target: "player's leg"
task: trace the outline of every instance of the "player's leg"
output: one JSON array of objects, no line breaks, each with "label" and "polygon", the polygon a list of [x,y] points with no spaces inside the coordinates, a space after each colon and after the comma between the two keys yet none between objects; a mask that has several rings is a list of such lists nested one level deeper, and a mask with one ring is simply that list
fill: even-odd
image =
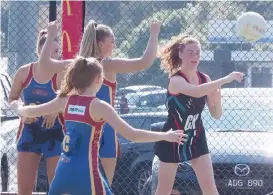
[{"label": "player's leg", "polygon": [[48,181],[49,185],[50,185],[54,177],[56,168],[57,165],[59,160],[59,156],[56,156],[52,157],[46,158],[47,170]]},{"label": "player's leg", "polygon": [[[157,179],[157,183],[155,195],[164,195],[171,194],[173,187],[178,166],[178,162],[179,162],[177,158],[178,155],[174,155],[178,153],[177,147],[178,146],[173,143],[163,141],[161,142],[157,142],[155,145],[155,154],[158,158],[159,163],[158,168]],[[157,178],[152,178],[152,179],[156,179]]]},{"label": "player's leg", "polygon": [[111,186],[113,179],[115,171],[116,164],[117,162],[117,158],[101,158],[101,162],[106,176],[107,178],[107,180],[110,186]]},{"label": "player's leg", "polygon": [[17,176],[18,194],[21,195],[31,195],[37,179],[37,172],[40,161],[41,156],[41,152],[40,145],[38,144],[34,144],[34,140],[35,138],[34,134],[34,130],[32,126],[21,123],[18,133],[17,148],[18,153],[17,160]]},{"label": "player's leg", "polygon": [[49,185],[50,185],[54,177],[56,168],[61,154],[61,142],[59,138],[57,139],[56,140],[54,136],[53,138],[42,145],[42,149],[43,155],[46,160],[47,167],[47,171],[48,181]]},{"label": "player's leg", "polygon": [[104,189],[106,193],[106,195],[112,195],[112,193],[110,187],[107,182],[105,177],[104,179],[103,177],[103,181]]},{"label": "player's leg", "polygon": [[164,195],[171,194],[175,178],[178,166],[178,163],[167,163],[160,161],[159,160],[158,177],[158,182],[156,190],[155,195]]},{"label": "player's leg", "polygon": [[105,124],[104,129],[103,127],[103,132],[100,150],[99,156],[100,156],[101,163],[103,168],[108,182],[110,186],[111,186],[115,171],[116,164],[117,162],[117,158],[119,155],[119,144],[118,139],[116,133],[112,127],[108,124]]},{"label": "player's leg", "polygon": [[30,152],[18,152],[17,171],[18,192],[19,195],[32,195],[32,193],[35,183],[37,170],[39,165],[41,155],[36,153]]},{"label": "player's leg", "polygon": [[203,155],[190,161],[193,169],[195,171],[198,181],[203,193],[203,195],[219,195],[218,191],[217,190],[214,178],[212,163],[211,159],[209,154],[204,154],[206,155]]}]

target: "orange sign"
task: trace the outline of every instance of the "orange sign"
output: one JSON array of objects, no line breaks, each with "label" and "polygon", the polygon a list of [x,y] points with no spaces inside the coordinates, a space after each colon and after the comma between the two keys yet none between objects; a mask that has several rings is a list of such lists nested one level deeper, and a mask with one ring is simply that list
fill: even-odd
[{"label": "orange sign", "polygon": [[64,30],[62,33],[62,46],[64,43],[64,39],[65,37],[67,42],[66,43],[68,52],[71,52],[72,50],[71,42],[70,37],[67,31]]},{"label": "orange sign", "polygon": [[69,17],[71,14],[71,10],[70,1],[69,0],[65,0],[66,2],[66,12]]}]

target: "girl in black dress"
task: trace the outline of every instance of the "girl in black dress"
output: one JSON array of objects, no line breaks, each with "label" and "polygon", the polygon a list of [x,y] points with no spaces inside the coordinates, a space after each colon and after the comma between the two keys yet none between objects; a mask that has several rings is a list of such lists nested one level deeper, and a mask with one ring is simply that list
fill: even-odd
[{"label": "girl in black dress", "polygon": [[213,174],[213,170],[206,139],[205,130],[202,121],[201,114],[207,102],[212,117],[219,119],[222,113],[220,87],[235,80],[239,82],[243,79],[243,74],[239,72],[233,72],[227,76],[214,81],[207,75],[198,71],[197,68],[200,60],[201,46],[199,41],[191,36],[187,35],[173,39],[161,52],[160,54],[163,68],[169,73],[170,77],[168,88],[167,97],[168,118],[162,130],[167,131],[170,129],[183,129],[188,136],[187,141],[183,145],[162,141],[156,143],[155,148],[155,155],[157,155],[160,161],[159,165],[158,180],[156,195],[167,195],[171,193],[178,165],[178,162],[190,161],[198,179],[198,181],[204,195],[218,195]]}]

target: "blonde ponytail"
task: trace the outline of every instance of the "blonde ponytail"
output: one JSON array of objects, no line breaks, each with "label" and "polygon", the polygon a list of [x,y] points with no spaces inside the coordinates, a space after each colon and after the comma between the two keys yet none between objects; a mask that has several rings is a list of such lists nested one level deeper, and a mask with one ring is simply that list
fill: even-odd
[{"label": "blonde ponytail", "polygon": [[89,21],[85,28],[80,46],[79,56],[81,56],[85,58],[92,57],[97,57],[99,54],[99,49],[97,43],[96,36],[96,30],[97,24],[95,21],[91,20],[92,21]]}]

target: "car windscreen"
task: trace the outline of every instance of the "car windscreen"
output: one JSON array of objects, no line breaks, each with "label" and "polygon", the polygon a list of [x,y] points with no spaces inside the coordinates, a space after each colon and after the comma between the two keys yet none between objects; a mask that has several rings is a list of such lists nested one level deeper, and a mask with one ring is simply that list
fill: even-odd
[{"label": "car windscreen", "polygon": [[206,130],[225,130],[260,131],[273,131],[273,122],[272,118],[273,114],[273,98],[267,97],[222,97],[222,107],[223,109],[221,118],[216,120],[211,117],[207,108],[202,114],[203,119],[203,123]]}]

